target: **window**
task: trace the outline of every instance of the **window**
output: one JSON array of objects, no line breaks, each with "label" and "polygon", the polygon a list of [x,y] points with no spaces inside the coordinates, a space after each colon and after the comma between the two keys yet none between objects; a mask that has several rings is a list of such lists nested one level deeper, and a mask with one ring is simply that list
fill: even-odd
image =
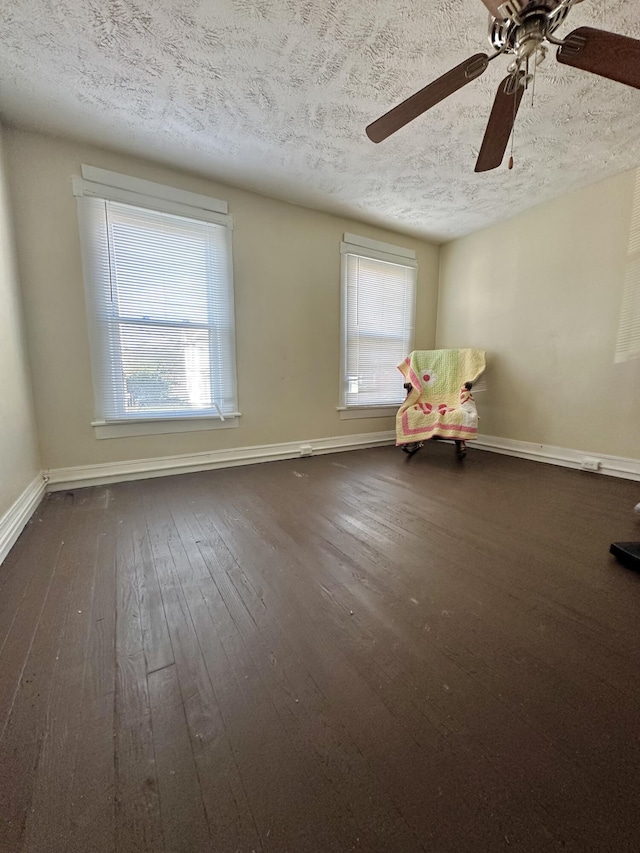
[{"label": "window", "polygon": [[77,195],[89,318],[96,411],[96,426],[125,422],[207,418],[224,419],[237,417],[234,318],[230,217],[213,209],[223,203],[83,166],[83,172],[111,182],[115,186],[84,180],[73,184]]},{"label": "window", "polygon": [[346,411],[379,407],[397,407],[405,397],[397,366],[413,348],[417,265],[413,251],[346,234],[345,241],[341,244],[342,264],[342,352],[341,409]]},{"label": "window", "polygon": [[615,362],[623,362],[640,357],[640,168],[636,172],[636,179],[631,216],[623,295],[615,357]]}]

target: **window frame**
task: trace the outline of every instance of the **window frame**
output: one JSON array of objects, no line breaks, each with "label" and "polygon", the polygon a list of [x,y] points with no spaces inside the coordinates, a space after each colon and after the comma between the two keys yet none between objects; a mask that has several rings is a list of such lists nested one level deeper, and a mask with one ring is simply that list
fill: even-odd
[{"label": "window frame", "polygon": [[[187,191],[82,164],[82,177],[72,176],[72,190],[77,199],[88,198],[116,202],[141,209],[178,216],[224,227],[228,254],[229,290],[229,312],[233,360],[230,377],[237,410],[237,359],[235,333],[236,328],[235,315],[232,236],[233,220],[228,214],[226,202]],[[215,402],[216,413],[210,408],[205,410],[146,413],[139,412],[108,418],[94,417],[91,423],[97,439],[194,431],[238,427],[241,411],[223,412]],[[78,212],[83,259],[84,284],[87,295],[88,330],[90,339],[95,412],[99,412],[103,409],[102,393],[117,393],[117,389],[102,389],[97,374],[100,369],[104,373],[104,360],[107,350],[113,359],[113,343],[101,341],[102,333],[94,310],[98,283],[94,281],[93,271],[86,262],[85,253],[90,250],[85,241],[90,240],[89,226],[78,203]],[[171,320],[160,325],[173,325]]]},{"label": "window frame", "polygon": [[[413,292],[412,317],[413,321],[407,356],[414,348],[418,271],[416,251],[346,232],[340,246],[341,261],[340,330],[340,365],[339,404],[337,408],[341,420],[368,418],[395,417],[402,400],[392,405],[385,403],[366,405],[351,405],[347,404],[348,378],[346,374],[348,342],[347,287],[347,256],[353,255],[369,259],[382,261],[415,269],[415,278]],[[401,385],[399,384],[399,397],[402,397]]]}]

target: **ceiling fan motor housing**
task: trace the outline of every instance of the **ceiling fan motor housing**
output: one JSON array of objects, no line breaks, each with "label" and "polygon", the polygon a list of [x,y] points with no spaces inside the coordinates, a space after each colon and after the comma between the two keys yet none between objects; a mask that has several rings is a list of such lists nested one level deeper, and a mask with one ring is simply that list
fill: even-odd
[{"label": "ceiling fan motor housing", "polygon": [[533,55],[544,40],[547,34],[547,24],[546,19],[538,15],[534,15],[526,18],[522,24],[518,26],[515,32],[514,47],[515,52],[519,60],[524,60]]},{"label": "ceiling fan motor housing", "polygon": [[489,24],[489,41],[495,50],[502,53],[516,53],[525,58],[535,53],[535,48],[532,44],[524,51],[523,43],[535,41],[537,46],[563,23],[570,9],[572,4],[559,2],[559,0],[508,0],[499,8],[504,17],[500,20],[491,16]]}]

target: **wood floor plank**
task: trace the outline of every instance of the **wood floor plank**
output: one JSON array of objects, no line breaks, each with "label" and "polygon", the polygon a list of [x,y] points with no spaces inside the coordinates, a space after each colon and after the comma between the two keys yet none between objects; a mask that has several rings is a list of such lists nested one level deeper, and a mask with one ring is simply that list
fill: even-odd
[{"label": "wood floor plank", "polygon": [[156,758],[165,849],[177,853],[195,853],[211,850],[211,840],[191,746],[177,674],[176,666],[173,664],[148,675],[150,701],[152,714],[153,738]]},{"label": "wood floor plank", "polygon": [[47,712],[47,723],[35,776],[31,808],[27,821],[25,836],[27,849],[34,852],[68,848],[76,817],[83,804],[73,800],[78,739],[87,711],[83,701],[89,638],[91,633],[99,535],[103,528],[104,507],[100,501],[83,504],[87,497],[80,492],[74,503],[70,545],[66,552],[66,561],[75,567],[74,579],[69,591],[67,615],[64,631],[60,633],[54,678],[51,686]]},{"label": "wood floor plank", "polygon": [[68,846],[72,850],[82,850],[88,853],[112,853],[115,849],[115,749],[114,732],[115,686],[116,560],[117,523],[115,509],[104,515],[96,525],[97,540],[95,574],[91,618],[83,678],[83,697],[75,747],[75,760],[71,795],[72,811]]},{"label": "wood floor plank", "polygon": [[114,725],[116,787],[115,804],[115,826],[116,850],[140,853],[146,851],[165,850],[160,814],[157,771],[151,722],[151,713],[144,646],[140,567],[136,565],[132,519],[135,506],[135,490],[127,484],[119,490],[116,565],[115,671],[116,675]]},{"label": "wood floor plank", "polygon": [[133,557],[138,577],[139,608],[147,671],[150,673],[174,663],[174,655],[163,601],[151,551],[148,532],[143,515],[134,526],[133,545]]},{"label": "wood floor plank", "polygon": [[0,740],[0,851],[20,850],[25,841],[27,820],[31,813],[36,774],[49,724],[49,703],[58,668],[60,649],[70,615],[71,596],[78,568],[76,561],[68,558],[76,549],[81,530],[75,519],[72,504],[63,496],[53,499],[50,504],[51,509],[62,509],[61,513],[53,512],[54,528],[38,527],[37,544],[45,549],[38,553],[40,570],[37,582],[22,603],[29,602],[32,590],[35,614],[22,606],[12,630],[12,641],[4,646],[1,671],[11,673],[15,685],[10,701],[3,708],[5,722]]},{"label": "wood floor plank", "polygon": [[[42,557],[42,545],[48,533],[52,545],[59,538],[60,532],[59,525],[62,503],[60,499],[45,496],[15,544],[6,557],[0,571],[0,655],[2,654],[7,637],[24,597],[35,578],[42,579],[42,572],[38,570],[39,566],[38,551]],[[36,526],[46,525],[36,535],[32,534],[32,530]]]},{"label": "wood floor plank", "polygon": [[49,593],[70,518],[67,496],[62,495],[48,498],[39,513],[38,526],[25,541],[19,558],[13,563],[11,553],[0,571],[2,582],[0,601],[0,659],[2,663],[0,670],[0,736],[6,724],[20,680],[25,661],[24,650],[29,648],[37,631]]},{"label": "wood floor plank", "polygon": [[[174,798],[167,793],[164,797],[163,822],[170,849],[168,832],[173,833],[173,844],[180,843],[185,850],[208,850],[212,844],[211,827],[219,825],[218,814],[226,811],[230,788],[224,786],[220,791],[220,777],[213,776],[215,783],[212,787],[211,765],[207,758],[207,749],[225,735],[215,696],[191,618],[187,598],[200,594],[190,577],[190,566],[185,559],[177,566],[171,547],[172,527],[150,495],[146,494],[141,499],[151,554],[168,623],[175,663],[173,675],[175,682],[173,721],[165,721],[165,726],[172,725],[182,744],[180,771],[184,787],[192,791],[189,811],[173,809]],[[154,734],[158,764],[176,762],[171,753],[165,760],[158,751],[166,747],[165,739]],[[188,819],[189,827],[180,829],[180,821]],[[216,794],[214,814],[209,797]],[[150,685],[156,674],[149,673]],[[170,768],[168,773],[176,774],[175,768]]]}]

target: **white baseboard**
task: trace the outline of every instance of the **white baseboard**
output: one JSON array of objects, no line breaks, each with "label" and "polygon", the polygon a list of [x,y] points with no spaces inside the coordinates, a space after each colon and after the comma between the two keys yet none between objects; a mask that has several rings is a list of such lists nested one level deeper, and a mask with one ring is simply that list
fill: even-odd
[{"label": "white baseboard", "polygon": [[40,473],[26,488],[0,519],[0,564],[1,564],[34,512],[45,493],[45,479]]},{"label": "white baseboard", "polygon": [[[395,430],[378,432],[248,447],[94,465],[54,469],[45,472],[48,479],[47,490],[53,491],[193,472],[338,452],[395,444]],[[479,435],[477,440],[469,443],[470,447],[580,470],[585,457],[599,461],[598,473],[633,480],[640,480],[640,460],[575,450],[497,437]],[[0,555],[2,544],[2,524],[0,520]]]},{"label": "white baseboard", "polygon": [[586,458],[599,464],[596,473],[632,480],[640,480],[640,460],[631,458],[618,457],[600,453],[583,451],[491,436],[478,435],[477,440],[469,443],[470,447],[574,469],[583,470],[582,460]]},{"label": "white baseboard", "polygon": [[45,472],[48,479],[47,491],[53,491],[178,474],[188,473],[257,463],[367,448],[395,443],[395,430],[387,431],[257,446],[111,463],[55,469]]}]

